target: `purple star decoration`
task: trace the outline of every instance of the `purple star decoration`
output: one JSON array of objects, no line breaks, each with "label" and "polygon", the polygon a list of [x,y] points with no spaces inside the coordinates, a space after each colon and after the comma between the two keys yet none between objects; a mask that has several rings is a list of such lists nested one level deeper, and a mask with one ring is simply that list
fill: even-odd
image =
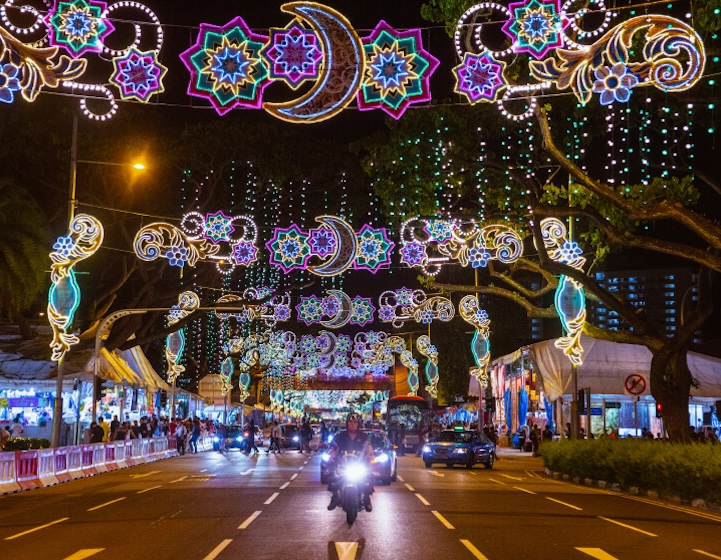
[{"label": "purple star decoration", "polygon": [[323,57],[323,53],[318,44],[318,37],[314,31],[305,29],[295,20],[287,27],[282,29],[272,28],[270,32],[269,44],[265,46],[261,53],[269,62],[270,71],[268,76],[273,80],[281,80],[287,83],[291,88],[296,89],[303,81],[316,79],[319,74],[319,64]]},{"label": "purple star decoration", "polygon": [[119,88],[123,99],[135,99],[142,102],[147,102],[150,96],[164,91],[162,80],[168,69],[157,61],[157,55],[155,51],[142,52],[132,47],[125,55],[113,59],[114,71],[109,80]]},{"label": "purple star decoration", "polygon": [[505,62],[496,62],[488,52],[481,55],[476,55],[469,53],[465,53],[463,62],[453,69],[457,79],[457,83],[455,91],[466,96],[472,104],[481,101],[494,102],[500,89],[507,85],[503,76],[503,72],[505,68]]}]

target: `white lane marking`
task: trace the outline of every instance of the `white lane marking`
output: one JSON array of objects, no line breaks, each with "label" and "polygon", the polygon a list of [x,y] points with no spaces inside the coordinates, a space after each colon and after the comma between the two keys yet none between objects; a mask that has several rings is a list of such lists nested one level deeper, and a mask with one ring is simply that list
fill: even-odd
[{"label": "white lane marking", "polygon": [[243,522],[238,528],[239,529],[245,529],[263,512],[261,511],[255,511],[252,515]]},{"label": "white lane marking", "polygon": [[304,468],[304,466],[302,466],[297,470],[302,471]]},{"label": "white lane marking", "polygon": [[549,497],[545,498],[549,500],[565,506],[582,512],[582,508],[575,506],[559,500]]},{"label": "white lane marking", "polygon": [[251,468],[239,474],[243,475],[243,476],[248,474],[254,471],[255,469],[256,468]]},{"label": "white lane marking", "polygon": [[169,483],[175,483],[180,482],[186,479],[187,477],[187,475],[172,481]]},{"label": "white lane marking", "polygon": [[216,558],[232,541],[232,539],[225,539],[202,560],[212,560]]},{"label": "white lane marking", "polygon": [[711,558],[717,560],[721,560],[721,556],[717,556],[713,554],[703,551],[699,549],[691,549],[695,552],[700,554]]},{"label": "white lane marking", "polygon": [[290,477],[291,482],[293,479],[297,478],[298,474],[296,473],[294,474]]},{"label": "white lane marking", "polygon": [[338,560],[354,560],[356,556],[359,544],[358,542],[334,542],[335,546],[336,552],[338,556]]},{"label": "white lane marking", "polygon": [[455,527],[446,520],[440,513],[436,511],[432,511],[432,512],[446,528],[451,529],[455,529]]},{"label": "white lane marking", "polygon": [[415,492],[414,488],[410,485],[406,483],[405,482],[405,486],[412,492]]},{"label": "white lane marking", "polygon": [[536,493],[532,491],[522,488],[523,487],[514,486],[513,488],[529,494],[536,495]]},{"label": "white lane marking", "polygon": [[473,554],[476,559],[481,560],[488,560],[486,556],[485,556],[469,541],[465,539],[461,539],[461,543]]},{"label": "white lane marking", "polygon": [[405,482],[405,480],[399,475],[397,475],[397,480],[399,480],[401,482]]},{"label": "white lane marking", "polygon": [[273,493],[271,497],[263,503],[265,504],[263,505],[269,505],[273,500],[279,496],[279,493],[275,492],[277,493]]},{"label": "white lane marking", "polygon": [[504,485],[507,484],[501,481],[496,480],[492,478],[487,479],[498,484]]},{"label": "white lane marking", "polygon": [[505,474],[500,474],[500,476],[510,479],[518,481],[523,481],[523,477],[517,477]]},{"label": "white lane marking", "polygon": [[618,525],[653,537],[657,537],[657,535],[629,525],[616,521],[612,519],[601,516],[598,516],[599,518]]},{"label": "white lane marking", "polygon": [[142,478],[155,474],[162,472],[160,471],[150,471],[150,472],[142,474],[134,474],[130,475],[130,477],[135,479]]},{"label": "white lane marking", "polygon": [[468,474],[475,476],[477,475],[477,473],[470,471],[469,470]]},{"label": "white lane marking", "polygon": [[284,490],[286,488],[290,485],[290,482],[287,482],[283,484],[279,489]]},{"label": "white lane marking", "polygon": [[44,525],[39,526],[25,531],[5,538],[4,540],[12,540],[21,536],[31,533],[56,524],[60,523],[69,519],[70,518],[62,518]]},{"label": "white lane marking", "polygon": [[161,485],[157,485],[157,486],[150,487],[143,490],[137,492],[137,494],[141,494],[155,489],[163,487]]},{"label": "white lane marking", "polygon": [[421,502],[422,503],[427,506],[430,506],[430,504],[421,494],[417,493],[415,495]]},{"label": "white lane marking", "polygon": [[200,473],[205,472],[209,469],[205,468],[207,469],[203,469],[198,472],[202,472]]},{"label": "white lane marking", "polygon": [[593,557],[599,560],[617,560],[616,558],[610,555],[601,549],[595,548],[582,548],[576,547],[576,550]]},{"label": "white lane marking", "polygon": [[438,472],[434,470],[429,470],[431,471],[427,471],[432,475],[438,477],[444,477],[445,475]]},{"label": "white lane marking", "polygon": [[121,497],[102,504],[86,510],[87,511],[93,511],[104,507],[112,504],[126,499],[126,497]]},{"label": "white lane marking", "polygon": [[103,547],[98,549],[82,549],[75,553],[67,557],[63,560],[82,560],[89,557],[99,553],[105,550]]}]

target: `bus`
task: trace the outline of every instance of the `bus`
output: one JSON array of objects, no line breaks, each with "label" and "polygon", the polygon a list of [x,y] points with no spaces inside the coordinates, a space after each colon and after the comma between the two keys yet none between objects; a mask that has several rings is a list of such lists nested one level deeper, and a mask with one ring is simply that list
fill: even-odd
[{"label": "bus", "polygon": [[[424,426],[427,432],[431,424],[432,411],[428,401],[418,396],[395,396],[388,400],[386,411],[386,426],[391,442],[399,446],[401,452],[408,451],[415,452],[421,443],[420,434]],[[402,424],[405,432],[405,438],[403,442],[398,441],[398,433]]]}]

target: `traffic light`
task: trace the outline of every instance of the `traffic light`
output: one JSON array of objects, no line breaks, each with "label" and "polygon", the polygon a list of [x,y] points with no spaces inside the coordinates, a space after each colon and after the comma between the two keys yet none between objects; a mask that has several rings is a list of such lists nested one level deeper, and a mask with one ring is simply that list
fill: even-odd
[{"label": "traffic light", "polygon": [[662,405],[660,402],[656,402],[656,417],[658,418],[662,418]]},{"label": "traffic light", "polygon": [[486,410],[491,413],[495,412],[496,408],[496,399],[492,397],[488,399],[486,399]]}]

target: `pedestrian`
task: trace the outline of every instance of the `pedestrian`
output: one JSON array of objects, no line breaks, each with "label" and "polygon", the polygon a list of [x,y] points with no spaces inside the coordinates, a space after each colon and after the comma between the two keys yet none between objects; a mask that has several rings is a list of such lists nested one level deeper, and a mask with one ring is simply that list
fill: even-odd
[{"label": "pedestrian", "polygon": [[103,428],[95,422],[91,422],[90,427],[89,434],[90,438],[89,439],[89,443],[93,444],[94,443],[100,443],[103,441],[104,433]]},{"label": "pedestrian", "polygon": [[301,444],[300,448],[299,453],[303,453],[304,450],[307,450],[309,454],[311,451],[310,443],[312,439],[312,429],[306,416],[304,420],[301,426],[300,432],[301,438]]},{"label": "pedestrian", "polygon": [[398,441],[398,455],[405,456],[406,438],[406,428],[404,423],[401,423],[398,428],[398,435],[397,433]]},{"label": "pedestrian", "polygon": [[260,453],[258,449],[255,442],[255,425],[254,421],[251,417],[245,427],[244,433],[246,448],[246,453],[250,455],[251,449],[254,454]]},{"label": "pedestrian", "polygon": [[282,431],[280,426],[277,420],[275,420],[271,428],[270,441],[269,447],[267,451],[268,452],[272,451],[278,453],[282,453],[281,444]]},{"label": "pedestrian", "polygon": [[201,433],[200,422],[199,418],[196,416],[193,421],[191,434],[190,441],[190,449],[193,453],[197,453],[197,442],[199,438]]},{"label": "pedestrian", "polygon": [[531,442],[531,446],[532,456],[537,457],[538,455],[538,451],[540,440],[540,435],[539,430],[537,424],[533,424],[533,426],[531,429],[529,438]]},{"label": "pedestrian", "polygon": [[186,442],[187,430],[182,420],[178,425],[175,431],[176,442],[179,455],[185,455]]},{"label": "pedestrian", "polygon": [[118,428],[120,424],[119,420],[117,415],[114,415],[112,420],[110,423],[110,432],[111,434],[115,433]]},{"label": "pedestrian", "polygon": [[10,430],[12,438],[20,437],[24,431],[23,425],[21,421],[21,416],[17,415],[15,418]]},{"label": "pedestrian", "polygon": [[5,447],[11,436],[9,431],[1,427],[0,428],[0,452],[4,450]]},{"label": "pedestrian", "polygon": [[103,431],[103,436],[101,440],[103,442],[107,442],[109,437],[110,431],[110,426],[104,420],[102,416],[101,415],[98,419],[98,425]]}]

